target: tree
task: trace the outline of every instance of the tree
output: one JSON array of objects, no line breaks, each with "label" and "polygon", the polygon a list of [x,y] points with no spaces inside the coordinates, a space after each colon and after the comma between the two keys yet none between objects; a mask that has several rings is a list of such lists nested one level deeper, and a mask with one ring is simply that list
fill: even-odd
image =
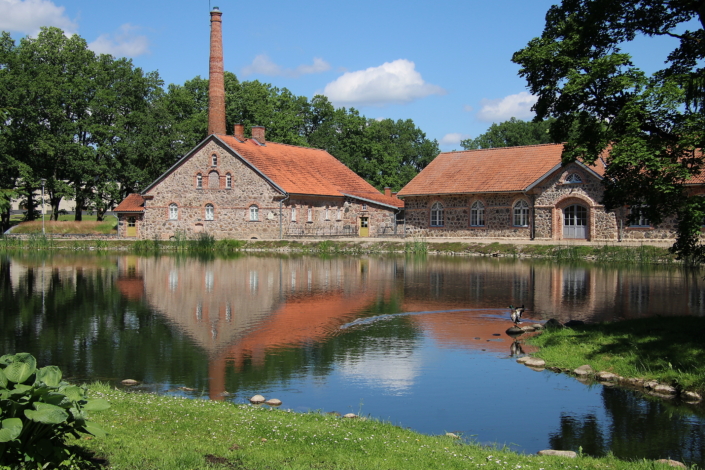
[{"label": "tree", "polygon": [[[608,164],[605,180],[605,205],[609,210],[626,205],[643,207],[652,223],[658,224],[671,214],[678,219],[677,238],[672,250],[681,259],[698,264],[705,261],[705,249],[700,241],[701,226],[705,217],[705,199],[690,192],[687,185],[701,178],[705,143],[705,85],[703,65],[705,54],[705,0],[564,0],[548,11],[543,36],[531,40],[527,46],[514,54],[513,61],[521,66],[519,74],[527,80],[530,91],[539,98],[534,107],[538,119],[557,118],[551,125],[551,136],[556,141],[567,141],[562,158],[566,162],[579,160],[590,163],[603,156]],[[673,38],[678,44],[665,59],[665,67],[649,75],[636,66],[629,55],[621,50],[622,44],[633,40],[638,36]]]},{"label": "tree", "polygon": [[556,143],[551,137],[549,130],[552,119],[549,119],[536,122],[519,120],[513,117],[509,120],[499,124],[493,123],[487,131],[474,139],[467,139],[460,142],[461,146],[466,150],[484,149],[488,148],[521,146],[552,143]]}]

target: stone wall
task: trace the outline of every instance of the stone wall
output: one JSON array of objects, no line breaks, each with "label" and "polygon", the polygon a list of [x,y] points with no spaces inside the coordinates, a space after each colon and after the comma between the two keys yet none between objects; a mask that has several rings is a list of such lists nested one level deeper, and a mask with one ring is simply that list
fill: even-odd
[{"label": "stone wall", "polygon": [[[396,210],[353,198],[337,197],[293,197],[287,198],[259,174],[216,142],[210,141],[163,178],[145,194],[146,199],[143,220],[138,221],[137,237],[144,239],[168,239],[178,234],[192,239],[203,231],[218,239],[228,238],[243,239],[273,239],[302,236],[358,236],[361,218],[367,217],[369,222],[369,236],[374,236],[383,231],[393,231]],[[126,236],[127,215],[120,217],[119,236]],[[171,220],[169,207],[175,203],[179,211],[176,220]],[[212,220],[208,220],[207,204],[212,206]],[[252,220],[251,211],[256,206],[257,220]],[[201,174],[201,187],[198,187],[198,174]]]}]

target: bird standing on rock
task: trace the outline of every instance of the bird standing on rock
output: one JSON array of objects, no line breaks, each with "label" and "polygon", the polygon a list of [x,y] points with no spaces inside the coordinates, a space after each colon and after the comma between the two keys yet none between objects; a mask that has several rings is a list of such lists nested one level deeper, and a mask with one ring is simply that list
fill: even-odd
[{"label": "bird standing on rock", "polygon": [[516,307],[516,308],[511,305],[509,306],[510,310],[510,317],[516,326],[520,323],[521,317],[525,309],[523,304],[521,307]]}]

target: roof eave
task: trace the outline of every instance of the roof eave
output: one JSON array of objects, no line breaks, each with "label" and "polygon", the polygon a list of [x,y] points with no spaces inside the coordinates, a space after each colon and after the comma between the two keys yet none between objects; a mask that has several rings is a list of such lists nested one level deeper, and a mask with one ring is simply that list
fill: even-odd
[{"label": "roof eave", "polygon": [[344,193],[343,192],[343,196],[353,198],[366,202],[379,205],[390,208],[395,209],[400,209],[404,207],[402,205],[401,207],[383,203],[378,201],[373,200],[350,194]]}]

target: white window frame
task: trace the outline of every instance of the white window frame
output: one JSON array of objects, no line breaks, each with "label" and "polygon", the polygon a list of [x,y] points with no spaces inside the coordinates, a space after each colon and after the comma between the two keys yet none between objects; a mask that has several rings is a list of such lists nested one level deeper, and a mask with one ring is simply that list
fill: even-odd
[{"label": "white window frame", "polygon": [[643,205],[638,205],[630,207],[630,215],[636,211],[638,211],[639,215],[637,219],[630,223],[630,227],[639,228],[649,228],[652,226],[650,221],[645,215],[643,209],[646,209],[647,206]]},{"label": "white window frame", "polygon": [[231,189],[232,187],[232,175],[229,173],[227,173],[226,176],[226,189]]},{"label": "white window frame", "polygon": [[217,166],[217,162],[218,158],[216,154],[213,154],[212,157],[212,165],[213,167]]},{"label": "white window frame", "polygon": [[430,212],[430,227],[444,227],[444,209],[443,205],[439,202],[435,202],[432,206]]},{"label": "white window frame", "polygon": [[252,221],[259,221],[259,209],[257,205],[251,205],[249,208],[249,220]]},{"label": "white window frame", "polygon": [[213,221],[214,219],[214,208],[213,204],[210,204],[210,203],[205,205],[205,220],[209,221]]},{"label": "white window frame", "polygon": [[518,201],[514,204],[513,211],[513,226],[518,227],[529,227],[529,204],[523,199]]},{"label": "white window frame", "polygon": [[196,176],[196,188],[198,189],[202,189],[203,187],[203,177],[201,173],[198,173]]},{"label": "white window frame", "polygon": [[485,211],[485,207],[483,202],[478,200],[473,203],[471,207],[470,216],[470,225],[474,227],[480,227],[485,225],[485,216],[484,218]]},{"label": "white window frame", "polygon": [[178,220],[178,205],[175,203],[171,203],[169,206],[169,220]]},{"label": "white window frame", "polygon": [[566,177],[565,182],[567,184],[579,184],[583,183],[582,179],[579,174],[575,173],[571,173]]}]

